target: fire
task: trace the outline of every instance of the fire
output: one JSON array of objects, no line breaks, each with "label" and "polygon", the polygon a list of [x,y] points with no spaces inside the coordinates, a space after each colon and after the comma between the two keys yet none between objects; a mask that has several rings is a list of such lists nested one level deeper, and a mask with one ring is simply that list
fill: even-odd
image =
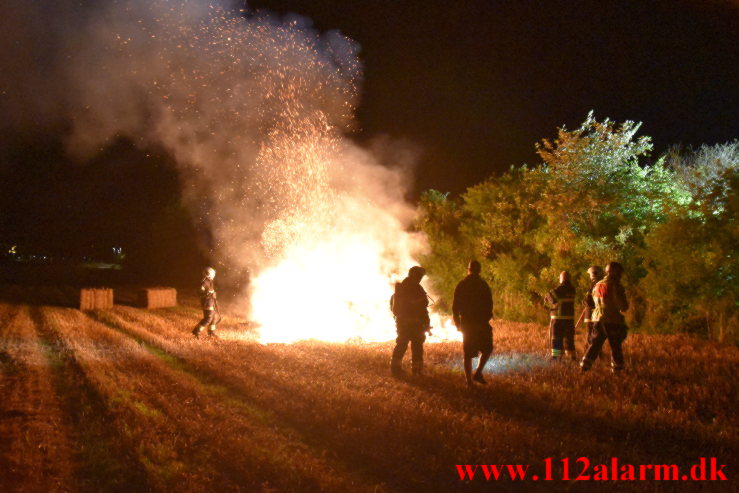
[{"label": "fire", "polygon": [[253,281],[252,317],[260,326],[260,341],[265,342],[291,342],[302,339],[316,339],[333,342],[360,340],[370,342],[391,340],[394,333],[392,316],[388,307],[391,280],[383,274],[377,246],[356,237],[337,237],[312,245],[299,245],[289,249],[284,259],[273,267],[267,269]]},{"label": "fire", "polygon": [[[394,320],[389,307],[389,300],[396,281],[400,281],[422,249],[423,239],[406,231],[414,210],[388,189],[394,177],[393,172],[380,166],[365,152],[352,145],[319,111],[306,117],[296,116],[296,111],[286,111],[282,123],[272,130],[256,161],[267,178],[264,182],[271,192],[271,219],[265,226],[260,240],[266,263],[252,280],[250,289],[251,319],[259,325],[260,341],[286,343],[304,339],[314,339],[331,342],[361,341],[366,342],[390,341],[396,337]],[[437,339],[457,338],[456,331],[451,331],[436,317]],[[291,99],[285,106],[292,109],[294,103]]]},{"label": "fire", "polygon": [[[394,282],[400,279],[398,275],[387,271],[387,262],[382,259],[383,248],[375,241],[356,235],[345,236],[340,234],[326,240],[306,245],[296,245],[285,252],[285,258],[276,265],[265,270],[253,281],[251,318],[259,324],[259,340],[264,343],[288,343],[305,339],[315,339],[330,342],[382,342],[396,338],[394,321],[389,308],[389,300],[394,288]],[[428,341],[459,340],[459,334],[441,316],[432,313],[433,336]]]}]

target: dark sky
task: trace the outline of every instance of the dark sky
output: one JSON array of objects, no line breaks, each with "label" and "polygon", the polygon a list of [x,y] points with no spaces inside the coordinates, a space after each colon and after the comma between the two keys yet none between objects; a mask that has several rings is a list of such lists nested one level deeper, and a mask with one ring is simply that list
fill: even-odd
[{"label": "dark sky", "polygon": [[[360,44],[365,76],[355,138],[363,142],[382,135],[411,141],[422,150],[410,199],[429,187],[458,194],[491,174],[500,173],[513,164],[536,163],[534,144],[543,138],[555,136],[557,126],[577,127],[592,108],[599,119],[643,121],[642,134],[653,136],[658,154],[676,143],[686,146],[722,143],[739,137],[739,0],[558,0],[414,1],[392,0],[253,0],[248,6],[284,14],[296,13],[311,19],[320,31],[338,29]],[[69,245],[129,243],[149,234],[162,212],[178,206],[177,174],[167,167],[167,156],[155,160],[158,166],[148,167],[152,159],[126,144],[108,156],[123,156],[129,164],[125,170],[119,159],[100,157],[96,166],[80,167],[64,156],[60,135],[43,126],[17,136],[5,117],[0,146],[0,241]],[[11,22],[0,36],[9,51],[45,45],[20,29],[16,35]],[[3,57],[17,63],[1,70],[44,72],[43,54],[30,66],[24,57]],[[35,97],[22,102],[33,108]]]},{"label": "dark sky", "polygon": [[452,2],[387,0],[355,1],[299,0],[254,0],[249,5],[282,13],[295,12],[311,18],[320,30],[338,29],[362,45],[361,57],[365,64],[365,81],[359,117],[363,138],[382,133],[408,138],[420,145],[424,151],[417,174],[416,191],[430,188],[458,192],[488,176],[514,164],[535,163],[534,142],[555,135],[557,126],[577,127],[592,108],[599,119],[643,121],[642,133],[654,137],[657,153],[674,144],[693,145],[721,143],[739,136],[739,2],[684,0],[580,0],[481,0]]}]

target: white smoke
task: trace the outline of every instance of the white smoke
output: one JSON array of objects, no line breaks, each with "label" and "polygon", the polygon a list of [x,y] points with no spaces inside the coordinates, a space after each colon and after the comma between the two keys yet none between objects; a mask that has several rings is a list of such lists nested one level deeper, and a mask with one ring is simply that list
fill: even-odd
[{"label": "white smoke", "polygon": [[[67,31],[62,49],[64,104],[72,128],[67,142],[70,152],[83,158],[92,156],[123,135],[141,147],[164,149],[177,160],[185,199],[195,220],[210,227],[216,252],[231,272],[249,273],[253,280],[251,293],[256,300],[280,296],[280,284],[293,283],[301,288],[294,295],[310,298],[303,310],[335,308],[310,299],[322,290],[316,283],[372,285],[371,299],[358,316],[371,319],[373,310],[384,310],[382,323],[393,329],[387,310],[390,276],[405,272],[423,244],[418,237],[406,232],[415,212],[403,199],[407,183],[407,164],[413,152],[387,152],[392,146],[380,144],[382,165],[373,153],[356,145],[346,136],[353,128],[362,70],[356,43],[336,31],[319,34],[306,19],[294,15],[283,19],[199,0],[119,0],[89,11],[84,24],[73,32]],[[348,307],[353,315],[368,293],[344,295],[330,290],[339,306]],[[333,277],[321,273],[320,263],[336,263]],[[276,310],[263,305],[257,312]],[[364,271],[369,277],[354,277]]]}]

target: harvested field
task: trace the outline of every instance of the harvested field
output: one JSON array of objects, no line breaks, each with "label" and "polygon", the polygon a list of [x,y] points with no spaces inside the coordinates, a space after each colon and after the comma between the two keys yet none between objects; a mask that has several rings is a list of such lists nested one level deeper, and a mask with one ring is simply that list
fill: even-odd
[{"label": "harvested field", "polygon": [[[362,345],[303,342],[290,345],[259,345],[242,322],[227,316],[220,328],[221,340],[195,340],[189,333],[201,314],[192,300],[184,306],[150,311],[126,306],[88,313],[69,308],[8,302],[0,305],[0,420],[0,487],[5,491],[489,491],[493,489],[590,491],[598,484],[558,480],[560,459],[570,457],[573,480],[582,467],[574,461],[585,456],[594,464],[607,463],[616,456],[621,464],[677,464],[685,472],[702,457],[717,457],[731,479],[739,445],[736,408],[738,350],[686,337],[631,334],[625,345],[629,370],[615,378],[602,360],[591,373],[581,375],[571,363],[552,364],[546,358],[546,328],[533,324],[495,323],[496,352],[488,367],[488,385],[469,391],[463,385],[460,343],[427,344],[428,375],[400,380],[389,377],[388,364],[392,343]],[[460,480],[456,464],[529,464],[528,474],[543,476],[545,457],[554,458],[555,481],[491,479]],[[620,491],[729,491],[727,482],[618,481]],[[611,482],[600,481],[600,489],[613,489]]]}]

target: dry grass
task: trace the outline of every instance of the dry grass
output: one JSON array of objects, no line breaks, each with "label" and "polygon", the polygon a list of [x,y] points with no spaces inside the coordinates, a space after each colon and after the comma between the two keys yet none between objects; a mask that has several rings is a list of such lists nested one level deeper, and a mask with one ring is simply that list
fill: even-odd
[{"label": "dry grass", "polygon": [[[59,490],[118,491],[488,491],[496,486],[483,481],[459,482],[455,463],[531,464],[531,473],[543,471],[542,458],[586,457],[596,464],[617,456],[622,463],[690,465],[700,457],[717,457],[726,463],[738,454],[739,435],[735,410],[738,349],[680,336],[630,335],[625,346],[629,370],[614,378],[603,361],[589,374],[581,375],[572,364],[551,364],[546,358],[546,328],[533,324],[495,323],[496,352],[488,368],[489,385],[468,392],[463,385],[460,343],[427,344],[428,376],[400,381],[389,377],[388,364],[392,344],[350,345],[306,342],[289,345],[258,345],[238,320],[225,317],[219,341],[194,340],[189,333],[200,315],[195,305],[151,311],[122,306],[85,314],[72,309],[32,307],[3,305],[0,314],[4,328],[0,355],[13,352],[13,360],[41,361],[33,384],[22,392],[3,362],[1,396],[18,395],[15,401],[40,402],[61,426],[38,431],[56,450],[42,474],[30,449],[36,445],[17,439],[11,452],[0,455],[0,471],[21,457],[29,457],[10,483],[11,490],[36,491],[46,477],[58,478]],[[621,490],[653,491],[656,487],[698,491],[724,485],[692,483],[659,484],[650,481],[618,484]],[[591,483],[507,481],[504,487],[591,490]],[[79,400],[93,431],[85,433],[70,398]],[[19,422],[2,420],[2,434],[22,435]],[[70,447],[84,449],[97,441],[106,445],[94,454],[69,453]],[[2,414],[18,406],[5,398],[0,403]]]}]

